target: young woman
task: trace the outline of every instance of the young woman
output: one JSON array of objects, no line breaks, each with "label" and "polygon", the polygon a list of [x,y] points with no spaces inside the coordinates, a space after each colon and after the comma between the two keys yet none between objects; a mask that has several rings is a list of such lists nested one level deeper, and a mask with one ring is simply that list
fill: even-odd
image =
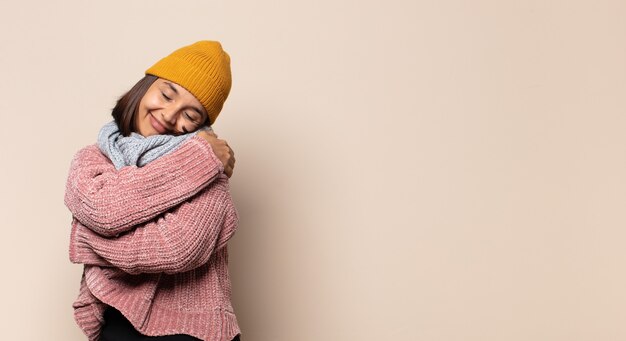
[{"label": "young woman", "polygon": [[201,41],[177,50],[148,69],[145,76],[130,91],[120,98],[112,113],[114,121],[104,126],[100,132],[97,144],[79,150],[72,161],[66,187],[65,202],[73,216],[70,243],[70,261],[85,265],[79,295],[73,305],[77,323],[91,341],[162,340],[239,340],[240,331],[231,303],[231,290],[228,268],[227,242],[236,230],[238,218],[229,190],[228,180],[234,168],[234,154],[226,142],[217,138],[209,128],[220,113],[231,87],[230,58],[217,41]]}]

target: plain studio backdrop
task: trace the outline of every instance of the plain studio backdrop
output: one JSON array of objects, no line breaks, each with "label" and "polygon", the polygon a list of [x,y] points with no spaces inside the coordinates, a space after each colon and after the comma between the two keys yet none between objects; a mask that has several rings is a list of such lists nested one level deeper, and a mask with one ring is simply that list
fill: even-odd
[{"label": "plain studio backdrop", "polygon": [[242,220],[230,248],[234,306],[246,341],[399,340],[568,340],[626,340],[626,179],[626,1],[552,1],[443,0],[367,1],[80,1],[4,1],[0,6],[0,68],[2,248],[2,340],[85,340],[73,320],[71,303],[76,299],[82,268],[68,261],[68,242],[71,216],[62,201],[69,162],[79,148],[92,143],[118,97],[142,77],[145,69],[175,49],[202,39],[219,40],[232,57],[233,89],[214,130],[234,148],[238,162],[230,185]]}]

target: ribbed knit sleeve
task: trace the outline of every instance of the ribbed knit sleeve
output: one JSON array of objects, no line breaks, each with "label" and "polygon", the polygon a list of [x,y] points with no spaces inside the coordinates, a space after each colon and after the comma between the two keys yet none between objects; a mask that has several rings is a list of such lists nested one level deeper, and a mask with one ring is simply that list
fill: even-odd
[{"label": "ribbed knit sleeve", "polygon": [[94,232],[103,236],[116,236],[154,218],[195,195],[213,181],[223,172],[223,165],[214,154],[209,144],[201,137],[195,136],[182,144],[177,150],[140,168],[131,166],[117,170],[105,155],[101,153],[97,146],[93,145],[80,150],[73,159],[66,184],[65,203],[75,218]]},{"label": "ribbed knit sleeve", "polygon": [[74,219],[70,241],[70,260],[75,263],[104,266],[113,266],[131,274],[164,272],[170,274],[188,271],[206,263],[214,251],[224,246],[236,230],[238,217],[228,189],[228,178],[221,173],[220,177],[190,200],[184,202],[170,212],[147,223],[137,226],[133,230],[114,238],[109,238],[99,235],[82,225],[80,221]]}]

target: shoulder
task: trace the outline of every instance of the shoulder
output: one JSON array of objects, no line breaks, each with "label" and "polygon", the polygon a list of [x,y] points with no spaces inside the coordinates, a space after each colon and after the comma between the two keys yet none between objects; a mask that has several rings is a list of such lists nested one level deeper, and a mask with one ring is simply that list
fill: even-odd
[{"label": "shoulder", "polygon": [[97,144],[92,144],[79,149],[76,153],[75,152],[74,159],[83,157],[96,156],[103,155],[99,148]]},{"label": "shoulder", "polygon": [[111,163],[108,159],[100,150],[97,144],[93,144],[82,148],[75,153],[72,159],[72,166],[74,166],[86,163],[102,162],[103,163]]}]

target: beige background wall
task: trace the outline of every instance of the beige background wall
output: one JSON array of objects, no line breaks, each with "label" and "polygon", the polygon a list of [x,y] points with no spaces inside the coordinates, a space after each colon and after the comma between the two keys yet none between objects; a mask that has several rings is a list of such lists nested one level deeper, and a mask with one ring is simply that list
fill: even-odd
[{"label": "beige background wall", "polygon": [[149,65],[175,48],[202,39],[219,39],[233,58],[234,87],[215,130],[235,148],[238,163],[231,184],[241,216],[241,227],[230,246],[235,306],[246,341],[393,340],[626,340],[626,179],[626,1],[556,1],[359,1],[337,0],[299,1],[5,1],[0,4],[0,108],[2,244],[2,340],[84,340],[72,318],[71,302],[76,298],[81,268],[68,262],[67,250],[70,215],[63,205],[64,182],[70,160],[77,149],[92,142],[118,96],[138,80]]}]

